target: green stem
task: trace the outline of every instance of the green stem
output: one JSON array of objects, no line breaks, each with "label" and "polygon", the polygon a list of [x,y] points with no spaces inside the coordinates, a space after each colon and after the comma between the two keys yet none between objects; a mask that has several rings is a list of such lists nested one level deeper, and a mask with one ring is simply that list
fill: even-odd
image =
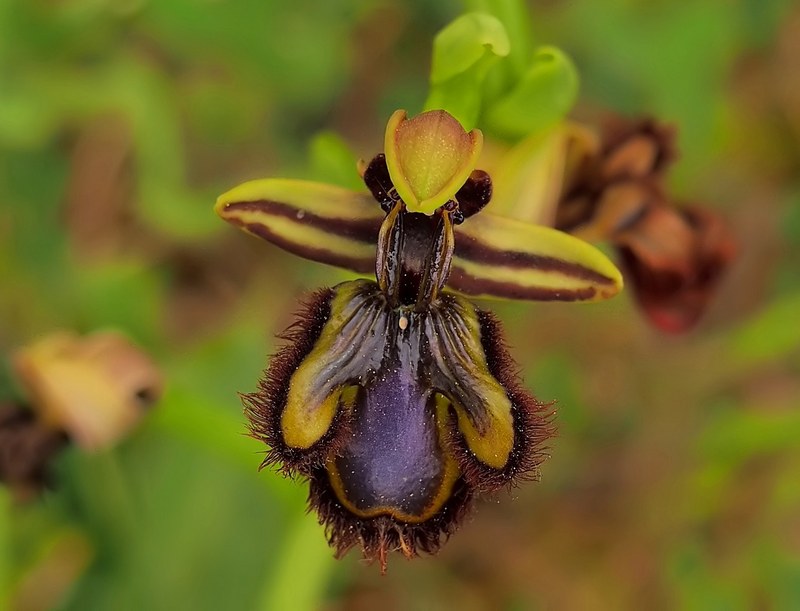
[{"label": "green stem", "polygon": [[312,514],[305,514],[296,519],[289,531],[284,544],[278,555],[280,562],[273,570],[263,591],[257,608],[269,611],[280,609],[290,609],[294,611],[313,611],[319,608],[336,563],[329,548],[326,544],[322,529]]},{"label": "green stem", "polygon": [[4,488],[0,488],[0,608],[5,609],[9,608],[10,600],[10,562],[9,558],[10,540],[10,509],[11,501],[8,491]]}]

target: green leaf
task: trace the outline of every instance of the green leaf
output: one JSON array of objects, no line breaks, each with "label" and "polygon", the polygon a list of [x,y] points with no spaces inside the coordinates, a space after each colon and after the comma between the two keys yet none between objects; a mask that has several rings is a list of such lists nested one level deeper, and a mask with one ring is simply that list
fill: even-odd
[{"label": "green leaf", "polygon": [[336,566],[330,549],[326,544],[323,528],[313,516],[306,514],[298,517],[289,528],[285,542],[278,555],[282,559],[277,568],[268,575],[258,608],[266,610],[281,609],[291,609],[299,611],[319,609],[323,601],[327,585]]},{"label": "green leaf", "polygon": [[537,49],[530,66],[513,90],[490,107],[486,114],[486,124],[492,129],[507,137],[517,138],[548,129],[564,118],[572,107],[578,93],[578,77],[576,69],[570,59],[559,49],[550,46]]},{"label": "green leaf", "polygon": [[430,80],[435,85],[471,69],[488,53],[498,56],[508,55],[510,48],[507,34],[501,22],[491,15],[480,13],[468,13],[456,19],[435,36]]},{"label": "green leaf", "polygon": [[756,411],[764,408],[763,403],[748,410],[743,409],[726,413],[724,418],[719,418],[698,437],[699,448],[705,457],[721,461],[731,468],[756,455],[795,449],[797,439],[800,434],[800,413],[789,404],[788,409],[771,411]]},{"label": "green leaf", "polygon": [[23,149],[41,147],[54,130],[55,116],[47,106],[46,102],[31,92],[23,90],[18,84],[6,90],[0,100],[0,141],[5,147]]},{"label": "green leaf", "polygon": [[158,322],[166,288],[166,278],[153,272],[146,262],[134,259],[124,260],[120,259],[103,265],[82,265],[73,271],[70,284],[71,290],[69,306],[76,313],[81,324],[87,328],[95,327],[110,327],[120,329],[146,345],[155,346],[159,344],[161,328]]},{"label": "green leaf", "polygon": [[800,310],[800,290],[777,299],[736,332],[729,340],[730,354],[743,366],[753,366],[788,358],[800,350],[800,327],[797,323],[797,314]]},{"label": "green leaf", "polygon": [[309,151],[312,179],[352,189],[358,189],[364,186],[358,174],[356,156],[345,141],[337,134],[331,131],[323,131],[316,135],[311,142]]},{"label": "green leaf", "polygon": [[[246,426],[238,408],[235,410],[223,409],[220,404],[208,401],[206,397],[185,388],[168,387],[166,394],[154,411],[148,422],[148,426],[194,444],[217,457],[246,471],[255,471],[259,462],[258,453],[263,449],[260,444],[245,435]],[[237,398],[232,395],[230,404],[238,404]],[[264,482],[270,483],[273,478],[264,478]]]},{"label": "green leaf", "polygon": [[11,500],[10,495],[5,488],[0,488],[0,607],[8,609],[10,582],[11,564],[9,556],[11,527],[10,526],[10,514]]},{"label": "green leaf", "polygon": [[567,146],[569,137],[568,126],[563,124],[551,130],[535,133],[523,139],[516,144],[503,156],[502,161],[492,175],[494,189],[491,205],[491,213],[542,225],[551,226],[555,224],[555,210],[561,194],[567,154]]},{"label": "green leaf", "polygon": [[501,57],[508,55],[510,48],[508,37],[502,23],[491,15],[480,13],[468,13],[458,18],[437,34],[434,43],[430,82],[431,90],[425,105],[425,110],[442,109],[447,111],[459,120],[467,131],[474,127],[481,109],[481,87],[490,67]]}]

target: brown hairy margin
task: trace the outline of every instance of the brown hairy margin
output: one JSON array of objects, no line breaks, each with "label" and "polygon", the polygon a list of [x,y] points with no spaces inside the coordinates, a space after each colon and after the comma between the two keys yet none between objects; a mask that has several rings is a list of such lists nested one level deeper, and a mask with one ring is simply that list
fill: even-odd
[{"label": "brown hairy margin", "polygon": [[352,548],[359,545],[365,560],[379,563],[382,575],[386,573],[389,552],[399,551],[409,559],[424,553],[434,555],[457,529],[472,507],[473,495],[471,488],[463,478],[459,478],[455,483],[450,497],[438,513],[422,523],[408,523],[399,521],[388,516],[379,516],[372,518],[362,518],[353,514],[339,502],[330,484],[327,471],[320,467],[310,477],[309,508],[317,512],[320,524],[324,526],[329,545],[335,549],[335,558],[341,558]]},{"label": "brown hairy margin", "polygon": [[301,306],[297,313],[295,322],[277,337],[287,342],[271,358],[255,392],[241,394],[245,414],[249,422],[248,427],[250,436],[265,443],[269,447],[260,468],[274,466],[284,476],[309,475],[315,467],[323,465],[329,453],[337,431],[341,429],[341,419],[338,414],[326,435],[310,448],[301,450],[287,446],[283,439],[280,423],[282,413],[287,401],[290,378],[313,348],[330,316],[332,300],[336,291],[331,288],[324,288],[313,293]]},{"label": "brown hairy margin", "polygon": [[[498,470],[487,466],[477,460],[460,437],[453,439],[455,453],[465,479],[477,493],[493,492],[505,487],[512,487],[524,481],[540,479],[539,466],[548,456],[545,443],[555,435],[553,403],[542,403],[521,385],[518,367],[507,347],[500,321],[493,313],[475,308],[479,321],[482,345],[490,372],[504,388],[511,402],[515,436],[512,451],[506,466]],[[456,431],[454,419],[451,430]]]}]

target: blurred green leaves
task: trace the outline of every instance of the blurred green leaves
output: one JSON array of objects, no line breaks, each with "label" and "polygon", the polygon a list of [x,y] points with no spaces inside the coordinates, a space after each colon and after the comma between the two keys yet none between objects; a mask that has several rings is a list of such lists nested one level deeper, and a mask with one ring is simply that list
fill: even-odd
[{"label": "blurred green leaves", "polygon": [[309,148],[310,177],[315,180],[355,190],[363,189],[363,182],[358,174],[356,156],[342,137],[331,131],[324,131],[317,134],[311,141]]},{"label": "blurred green leaves", "polygon": [[[267,118],[282,127],[324,111],[343,83],[351,64],[347,43],[348,31],[368,3],[358,0],[333,6],[304,1],[289,5],[254,1],[207,3],[199,11],[196,3],[183,0],[119,3],[79,1],[51,7],[38,3],[9,0],[0,10],[0,147],[38,149],[48,145],[68,131],[73,132],[98,115],[117,116],[130,130],[135,182],[135,211],[152,229],[179,240],[194,242],[222,230],[205,205],[224,187],[222,174],[194,181],[187,173],[187,160],[191,155],[183,136],[184,115],[196,123],[196,134],[229,151],[266,127]],[[301,141],[290,145],[299,150]]]},{"label": "blurred green leaves", "polygon": [[10,575],[11,571],[10,546],[10,513],[11,501],[9,491],[4,488],[0,488],[0,607],[7,608],[9,604],[11,580]]},{"label": "blurred green leaves", "polygon": [[487,125],[505,137],[520,138],[531,133],[544,131],[564,118],[571,109],[576,99],[578,90],[578,77],[576,69],[569,58],[561,51],[553,47],[540,47],[536,51],[529,67],[510,92],[499,99],[490,108],[486,116]]},{"label": "blurred green leaves", "polygon": [[[180,608],[256,608],[281,563],[283,546],[307,562],[315,556],[317,585],[306,590],[306,608],[316,608],[334,564],[318,526],[312,540],[306,523],[296,537],[292,524],[304,515],[305,491],[274,474],[257,474],[262,448],[247,436],[236,392],[252,388],[264,363],[278,305],[270,305],[258,315],[220,321],[219,336],[199,328],[192,343],[175,339],[167,325],[176,285],[171,259],[189,245],[202,249],[225,231],[208,206],[241,169],[246,151],[280,126],[319,122],[350,71],[349,32],[365,5],[358,1],[332,6],[308,2],[282,4],[255,2],[110,2],[87,0],[58,3],[0,1],[0,271],[2,275],[0,340],[4,351],[60,326],[85,330],[111,326],[121,329],[157,355],[168,379],[168,392],[137,438],[113,452],[88,457],[70,452],[58,465],[59,488],[41,503],[12,511],[6,490],[0,497],[0,608],[28,576],[51,565],[65,526],[80,532],[95,547],[93,559],[59,608],[171,609]],[[126,136],[129,158],[119,182],[130,179],[126,207],[116,221],[127,238],[100,252],[88,251],[71,231],[69,189],[76,172],[75,145],[99,118],[111,118]],[[270,144],[289,157],[306,144],[289,131],[290,140],[270,137]],[[324,158],[341,158],[342,149],[329,141]],[[295,587],[298,575],[289,575],[282,591]],[[85,176],[102,181],[90,168]]]},{"label": "blurred green leaves", "polygon": [[795,362],[800,362],[800,324],[798,324],[798,314],[800,310],[800,292],[794,292],[778,298],[733,335],[730,341],[732,354],[742,366],[750,367],[793,356]]},{"label": "blurred green leaves", "polygon": [[500,22],[491,15],[479,13],[469,13],[458,18],[442,30],[434,40],[433,55],[430,79],[431,86],[429,96],[425,104],[425,110],[444,109],[458,119],[467,132],[475,127],[482,105],[482,85],[491,66],[501,57],[507,56],[509,52],[509,42],[504,28]]},{"label": "blurred green leaves", "polygon": [[[289,527],[284,544],[279,553],[282,560],[276,569],[265,582],[265,586],[261,594],[257,608],[263,611],[282,609],[313,610],[319,608],[319,602],[323,599],[334,565],[320,525],[314,515],[307,513],[298,515],[289,522]],[[298,586],[297,577],[302,575],[302,587]]]},{"label": "blurred green leaves", "polygon": [[[543,132],[563,119],[574,104],[578,89],[578,74],[570,59],[561,50],[548,46],[539,47],[530,55],[526,56],[532,46],[527,30],[517,25],[528,20],[520,2],[480,2],[482,10],[498,12],[474,12],[463,15],[446,26],[435,38],[430,78],[431,88],[424,109],[445,109],[457,118],[468,131],[477,125],[501,137],[515,139]],[[513,36],[509,36],[506,27],[513,27]]]},{"label": "blurred green leaves", "polygon": [[[474,70],[487,60],[491,61],[492,56],[501,57],[507,56],[510,50],[508,38],[502,23],[491,15],[479,13],[469,13],[459,17],[439,32],[434,40],[432,63],[430,79],[432,84],[441,84],[458,75]],[[474,82],[479,88],[480,79]]]}]

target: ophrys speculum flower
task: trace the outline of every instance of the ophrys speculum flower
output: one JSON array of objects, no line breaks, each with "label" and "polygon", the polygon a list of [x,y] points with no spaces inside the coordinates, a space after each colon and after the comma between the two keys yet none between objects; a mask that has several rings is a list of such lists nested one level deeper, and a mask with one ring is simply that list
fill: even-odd
[{"label": "ophrys speculum flower", "polygon": [[479,131],[467,132],[445,111],[430,111],[410,120],[399,110],[388,122],[385,152],[361,169],[369,194],[314,183],[274,179],[246,183],[221,196],[216,207],[221,217],[300,256],[366,273],[374,269],[376,280],[354,280],[314,294],[287,335],[289,342],[272,360],[257,392],[244,396],[252,433],[269,446],[265,464],[278,464],[286,474],[302,474],[310,479],[310,500],[339,555],[358,544],[368,559],[378,559],[385,569],[387,551],[398,549],[410,557],[421,551],[433,553],[456,528],[474,497],[538,475],[545,440],[552,434],[549,409],[520,386],[497,319],[462,296],[445,290],[446,284],[462,294],[488,297],[572,301],[596,300],[614,295],[622,287],[619,272],[601,253],[589,245],[557,231],[484,214],[470,220],[491,198],[491,182],[487,174],[473,169],[483,141]]}]

